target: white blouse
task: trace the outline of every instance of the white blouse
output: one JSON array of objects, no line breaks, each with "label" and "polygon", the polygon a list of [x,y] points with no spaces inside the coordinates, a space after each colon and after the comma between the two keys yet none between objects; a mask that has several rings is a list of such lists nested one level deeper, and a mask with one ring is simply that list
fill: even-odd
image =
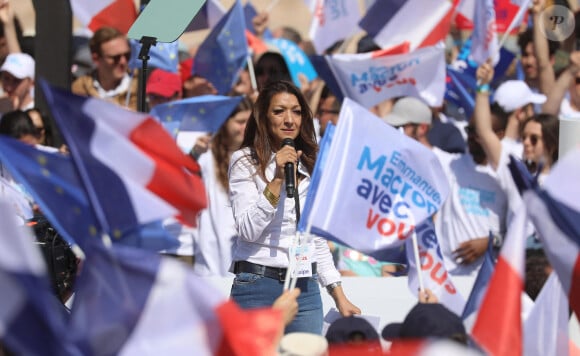
[{"label": "white blouse", "polygon": [[[295,235],[296,225],[295,199],[287,197],[285,190],[281,190],[278,207],[274,208],[262,193],[268,183],[259,176],[257,168],[250,160],[250,148],[245,148],[232,153],[229,172],[230,200],[232,205],[236,228],[239,236],[233,254],[233,261],[246,261],[271,267],[286,268],[289,263],[288,252]],[[340,280],[340,274],[336,269],[326,241],[319,237],[314,237],[310,248],[314,248],[313,262],[317,262],[317,269],[320,285],[325,286]],[[298,189],[301,209],[303,208],[310,182],[310,176],[303,165],[299,162],[298,171],[306,177],[299,182]],[[272,180],[275,174],[276,165],[273,153],[265,171],[268,181]]]}]

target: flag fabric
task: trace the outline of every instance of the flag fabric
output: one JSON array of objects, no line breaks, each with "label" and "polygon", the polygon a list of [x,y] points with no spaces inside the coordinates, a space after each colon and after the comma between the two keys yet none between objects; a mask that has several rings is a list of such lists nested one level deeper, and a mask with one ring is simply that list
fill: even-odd
[{"label": "flag fabric", "polygon": [[475,87],[476,83],[475,79],[456,70],[449,66],[447,68],[445,99],[448,101],[453,103],[464,110],[466,118],[470,118],[474,110],[475,104]]},{"label": "flag fabric", "polygon": [[522,344],[521,299],[525,277],[524,265],[527,216],[526,210],[523,206],[515,215],[510,225],[495,268],[479,310],[472,332],[472,336],[485,351],[494,356],[507,355],[522,355],[523,343]]},{"label": "flag fabric", "polygon": [[[2,176],[3,171],[0,175],[0,199],[4,200],[9,203],[16,215],[20,217],[24,221],[32,218],[34,214],[32,210],[32,202],[28,196],[23,192],[22,192],[17,183],[9,180]],[[0,163],[2,160],[1,155],[0,157]]]},{"label": "flag fabric", "polygon": [[437,297],[440,303],[458,315],[460,315],[465,305],[465,300],[454,284],[450,275],[447,271],[445,266],[432,220],[428,219],[418,225],[415,229],[419,253],[420,265],[418,267],[414,255],[413,240],[407,237],[406,244],[407,258],[409,266],[408,275],[408,287],[412,294],[418,296],[418,291],[420,287],[418,274],[421,273],[423,281],[424,287],[431,290]]},{"label": "flag fabric", "polygon": [[[520,24],[522,20],[527,22],[527,11],[523,11],[523,17],[518,21],[514,22],[514,20],[518,15],[518,11],[520,11],[520,6],[516,2],[522,3],[530,0],[494,0],[494,6],[496,17],[496,25],[497,33],[508,33],[516,36],[519,30],[518,26],[512,27],[510,30],[510,24],[515,23]],[[456,25],[459,30],[473,30],[474,26],[474,9],[479,0],[464,0],[458,5],[458,9],[455,20]],[[526,4],[524,10],[528,9]]]},{"label": "flag fabric", "polygon": [[194,17],[190,23],[187,27],[184,32],[188,32],[206,29],[210,29],[216,26],[216,25],[226,13],[225,9],[218,0],[207,0],[202,6],[199,11]]},{"label": "flag fabric", "polygon": [[45,81],[41,83],[56,121],[69,147],[73,161],[77,169],[84,188],[87,192],[100,224],[109,224],[100,227],[113,236],[120,235],[125,230],[141,223],[158,219],[159,215],[173,216],[177,213],[183,222],[195,225],[197,213],[207,205],[206,196],[198,164],[190,157],[182,152],[164,128],[151,117],[146,114],[129,111],[113,104],[94,98],[77,96],[69,92],[49,86]]},{"label": "flag fabric", "polygon": [[352,29],[357,29],[361,14],[358,2],[347,0],[317,0],[316,3],[309,31],[309,36],[317,53],[321,54],[337,41],[345,39],[354,34]]},{"label": "flag fabric", "polygon": [[449,187],[441,166],[432,151],[410,138],[405,136],[359,105],[347,98],[343,103],[337,127],[321,170],[320,180],[310,198],[306,200],[303,212],[304,227],[311,226],[311,232],[350,247],[368,255],[376,251],[403,246],[405,238],[414,227],[437,211],[448,194]]},{"label": "flag fabric", "polygon": [[76,0],[71,2],[71,6],[73,14],[84,26],[94,32],[104,26],[108,26],[116,28],[125,34],[127,34],[130,28],[137,17],[137,12],[135,4],[133,0]]},{"label": "flag fabric", "polygon": [[293,83],[300,88],[302,84],[300,80],[300,76],[303,75],[309,82],[315,79],[317,76],[316,72],[309,59],[301,48],[292,41],[282,38],[274,38],[265,42],[278,49],[285,61],[288,67]]},{"label": "flag fabric", "polygon": [[229,117],[232,112],[242,100],[242,96],[233,97],[212,95],[204,95],[184,99],[164,104],[158,105],[152,109],[151,115],[159,119],[164,125],[169,123],[178,122],[180,132],[187,131],[216,132]]},{"label": "flag fabric", "polygon": [[[165,70],[166,71],[174,73],[178,73],[179,57],[179,44],[177,40],[173,42],[169,43],[158,42],[155,46],[150,47],[148,63],[148,66]],[[142,69],[142,60],[138,58],[142,45],[139,41],[132,39],[130,40],[131,50],[131,58],[129,62],[129,67],[131,70],[138,69]]]},{"label": "flag fabric", "polygon": [[[70,244],[78,244],[82,248],[86,238],[91,237],[95,238],[102,233],[96,217],[92,209],[87,193],[83,188],[82,184],[71,158],[60,154],[42,151],[8,137],[0,137],[0,158],[9,169],[17,180],[23,184],[39,206],[42,212],[59,233]],[[149,224],[128,229],[115,236],[113,242],[144,248],[157,251],[173,247],[177,244],[177,240],[160,228],[156,228],[159,223],[154,222]],[[165,214],[161,211],[158,219],[163,218]],[[106,199],[111,197],[102,197]]]},{"label": "flag fabric", "polygon": [[72,340],[84,354],[179,354],[190,353],[198,355],[235,354],[246,355],[263,355],[282,327],[281,313],[271,310],[262,310],[251,312],[243,312],[205,280],[194,275],[190,267],[178,261],[141,250],[115,245],[110,250],[99,244],[94,244],[88,253],[82,272],[77,281],[77,289],[68,332]]},{"label": "flag fabric", "polygon": [[225,16],[219,21],[199,47],[194,58],[192,73],[205,78],[212,83],[220,95],[224,95],[228,93],[235,84],[239,76],[239,72],[246,63],[248,55],[248,51],[245,34],[246,28],[242,6],[239,0],[236,0],[233,6]]},{"label": "flag fabric", "polygon": [[569,355],[568,348],[569,341],[568,324],[569,320],[568,313],[568,299],[556,274],[552,272],[537,297],[534,305],[524,324],[524,355],[536,356],[551,355]]},{"label": "flag fabric", "polygon": [[479,309],[486,290],[494,270],[494,265],[492,247],[492,240],[490,239],[487,250],[485,252],[483,261],[474,283],[467,301],[461,315],[461,317],[464,321],[476,313]]},{"label": "flag fabric", "polygon": [[367,108],[371,107],[387,99],[403,96],[413,96],[422,98],[430,106],[441,106],[443,101],[445,86],[445,57],[443,48],[435,47],[426,47],[407,54],[389,55],[380,55],[374,52],[359,54],[341,54],[325,56],[343,93],[348,97]]},{"label": "flag fabric", "polygon": [[497,35],[495,16],[494,1],[492,0],[482,0],[476,2],[474,18],[474,28],[472,33],[471,48],[471,56],[474,61],[480,65],[484,63],[491,58],[493,65],[497,64],[499,57],[499,45]]},{"label": "flag fabric", "polygon": [[14,212],[8,203],[0,200],[0,241],[3,247],[0,251],[0,287],[2,298],[0,305],[0,338],[3,344],[12,354],[33,355],[51,354],[56,355],[68,355],[73,353],[66,342],[67,328],[66,330],[64,309],[51,291],[45,264],[39,248],[34,245],[30,230],[25,230],[23,226],[18,226]]},{"label": "flag fabric", "polygon": [[580,228],[578,224],[580,220],[580,205],[576,198],[580,192],[577,182],[580,169],[580,148],[576,147],[557,162],[544,182],[543,189],[539,189],[536,184],[530,183],[531,177],[522,169],[518,170],[520,177],[514,180],[521,186],[527,186],[527,190],[523,194],[525,204],[528,208],[529,215],[537,230],[547,256],[558,277],[567,296],[572,310],[580,315]]},{"label": "flag fabric", "polygon": [[359,23],[360,27],[373,37],[375,43],[383,49],[409,41],[411,51],[421,47],[434,45],[445,38],[448,34],[454,9],[451,2],[447,0],[435,0],[426,2],[422,0],[385,0],[377,1],[367,10],[366,14]]}]

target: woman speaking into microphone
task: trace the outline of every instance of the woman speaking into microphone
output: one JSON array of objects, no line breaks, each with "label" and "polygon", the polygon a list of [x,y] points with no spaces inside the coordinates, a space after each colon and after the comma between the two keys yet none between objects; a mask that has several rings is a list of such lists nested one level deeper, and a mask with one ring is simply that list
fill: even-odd
[{"label": "woman speaking into microphone", "polygon": [[241,149],[233,153],[230,163],[229,178],[230,195],[238,236],[233,254],[232,272],[236,274],[231,291],[231,297],[243,308],[266,307],[272,305],[275,299],[282,294],[290,259],[296,259],[299,277],[295,286],[302,291],[298,298],[299,310],[293,322],[286,326],[285,333],[300,331],[320,334],[322,330],[323,315],[319,284],[325,287],[334,300],[338,309],[343,316],[360,314],[360,310],[347,299],[341,287],[340,276],[334,265],[326,240],[319,237],[296,239],[296,227],[309,185],[318,149],[315,136],[312,113],[300,90],[288,81],[277,81],[265,86],[260,92],[247,125]]}]

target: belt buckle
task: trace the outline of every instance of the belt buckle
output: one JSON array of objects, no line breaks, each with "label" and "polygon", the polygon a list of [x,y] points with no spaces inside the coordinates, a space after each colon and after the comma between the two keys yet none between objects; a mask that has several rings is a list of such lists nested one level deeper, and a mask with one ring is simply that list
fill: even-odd
[{"label": "belt buckle", "polygon": [[278,277],[280,282],[285,282],[285,276],[286,272],[282,269],[278,269]]}]

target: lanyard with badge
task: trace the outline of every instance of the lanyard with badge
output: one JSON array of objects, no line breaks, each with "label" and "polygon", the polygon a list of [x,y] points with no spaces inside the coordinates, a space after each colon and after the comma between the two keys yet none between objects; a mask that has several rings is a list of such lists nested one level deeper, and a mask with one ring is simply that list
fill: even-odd
[{"label": "lanyard with badge", "polygon": [[[300,233],[296,228],[296,232],[292,242],[289,248],[289,263],[284,289],[293,289],[298,278],[308,277],[312,277],[312,270],[313,250],[311,242],[311,235]],[[297,229],[300,218],[300,204],[298,191],[297,187],[294,194],[296,214],[296,227]]]}]

